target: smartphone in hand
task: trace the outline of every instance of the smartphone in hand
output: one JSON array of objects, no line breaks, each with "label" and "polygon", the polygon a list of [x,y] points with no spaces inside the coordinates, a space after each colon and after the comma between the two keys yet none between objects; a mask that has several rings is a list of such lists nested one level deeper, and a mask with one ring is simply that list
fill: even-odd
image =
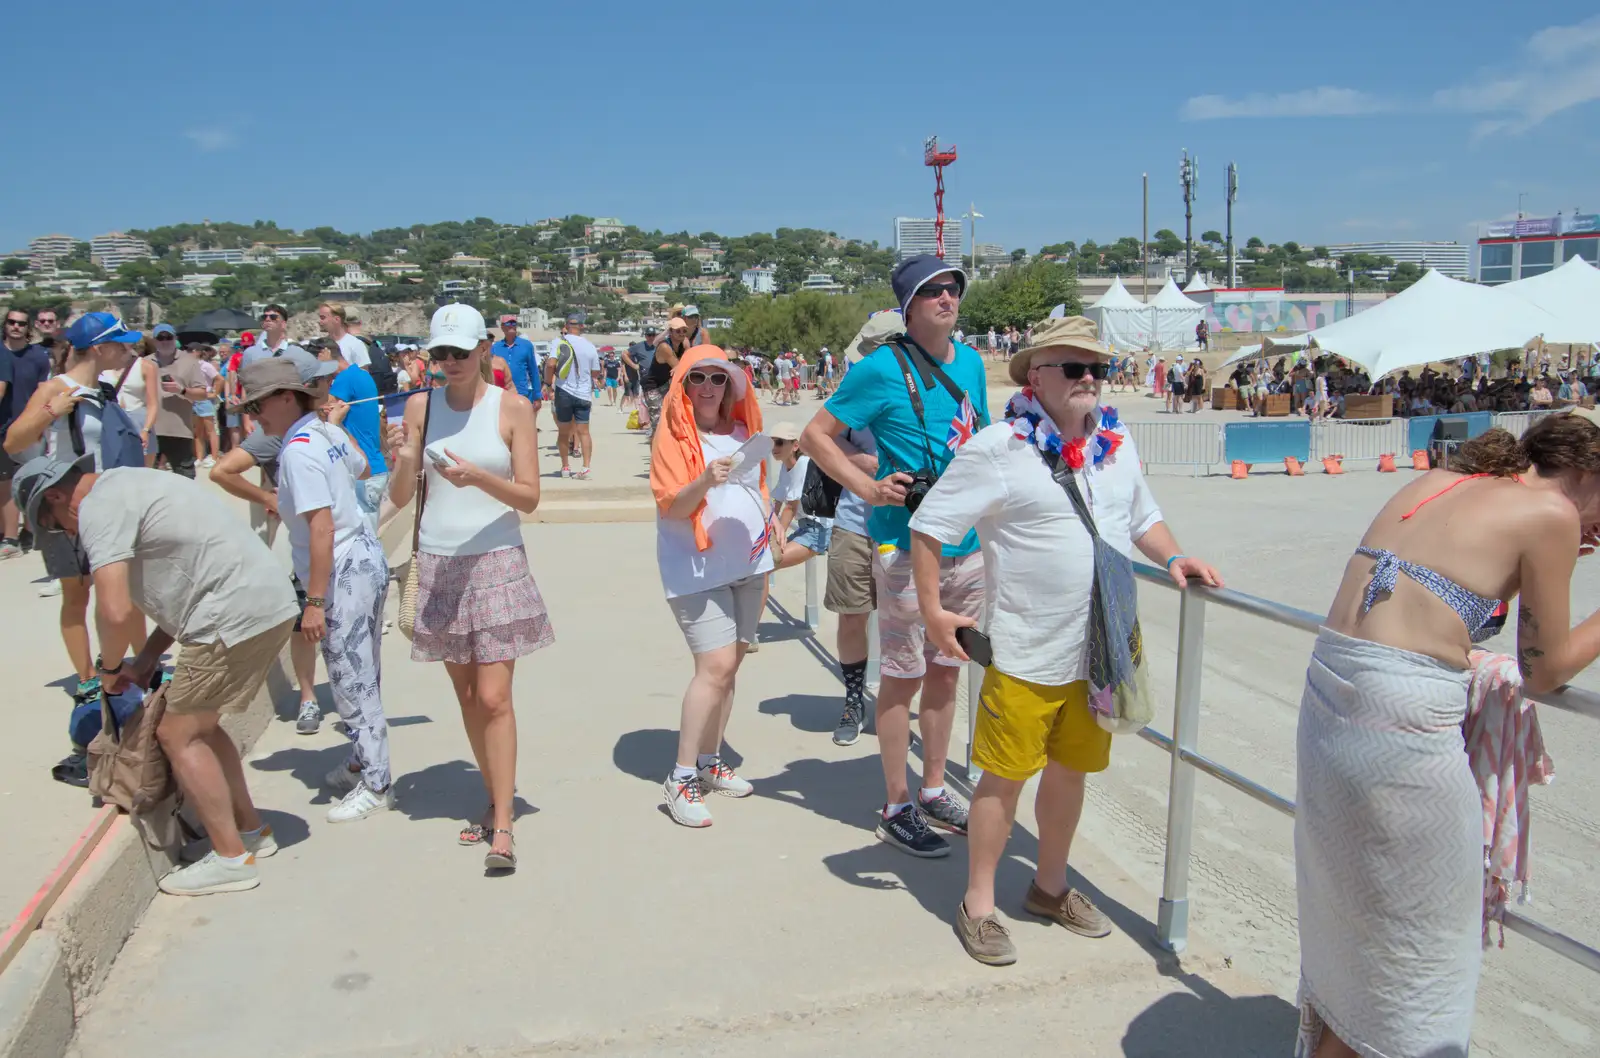
[{"label": "smartphone in hand", "polygon": [[992,642],[988,636],[975,627],[965,626],[956,629],[955,636],[958,644],[971,660],[986,668],[992,666],[993,662]]}]

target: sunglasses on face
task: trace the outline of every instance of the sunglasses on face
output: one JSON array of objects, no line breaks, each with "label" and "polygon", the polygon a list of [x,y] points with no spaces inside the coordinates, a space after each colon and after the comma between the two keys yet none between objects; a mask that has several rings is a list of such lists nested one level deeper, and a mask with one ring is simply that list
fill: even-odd
[{"label": "sunglasses on face", "polygon": [[155,340],[159,342],[176,342],[176,337],[172,335],[156,335]]},{"label": "sunglasses on face", "polygon": [[709,384],[718,388],[726,386],[729,380],[729,376],[723,372],[690,371],[686,376],[686,380],[690,386],[700,386]]},{"label": "sunglasses on face", "polygon": [[946,293],[955,298],[959,299],[961,292],[961,285],[952,281],[944,283],[931,283],[925,284],[916,291],[915,297],[925,299],[935,299]]},{"label": "sunglasses on face", "polygon": [[25,319],[21,320],[9,319],[9,318],[4,321],[7,326],[27,327],[27,322]]},{"label": "sunglasses on face", "polygon": [[281,314],[274,312],[266,312],[268,313],[263,313],[261,318],[265,321],[270,320],[280,320],[284,318]]},{"label": "sunglasses on face", "polygon": [[1049,369],[1059,369],[1066,380],[1080,380],[1087,374],[1098,380],[1104,380],[1108,374],[1109,365],[1101,362],[1090,363],[1074,362],[1068,362],[1057,364],[1046,364],[1034,365],[1041,371]]},{"label": "sunglasses on face", "polygon": [[429,359],[436,363],[441,363],[448,359],[453,359],[457,361],[464,361],[472,355],[474,350],[439,347],[428,351]]}]

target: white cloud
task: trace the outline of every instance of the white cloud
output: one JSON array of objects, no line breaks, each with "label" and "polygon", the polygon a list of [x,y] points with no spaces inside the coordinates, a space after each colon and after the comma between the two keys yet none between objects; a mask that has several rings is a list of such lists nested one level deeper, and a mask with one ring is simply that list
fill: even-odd
[{"label": "white cloud", "polygon": [[1438,89],[1424,100],[1408,101],[1379,97],[1355,89],[1327,86],[1274,94],[1255,93],[1234,100],[1218,95],[1195,96],[1184,102],[1179,115],[1186,120],[1245,118],[1355,116],[1389,111],[1458,113],[1480,117],[1471,130],[1474,141],[1501,133],[1521,133],[1566,110],[1600,100],[1600,15],[1574,25],[1546,27],[1532,34],[1515,55],[1496,65],[1497,72],[1509,69],[1521,71],[1516,77],[1484,77]]},{"label": "white cloud", "polygon": [[214,127],[196,128],[187,130],[182,134],[193,143],[197,150],[208,153],[220,151],[236,145],[237,137],[232,129],[218,126]]},{"label": "white cloud", "polygon": [[1331,86],[1321,86],[1316,88],[1275,94],[1255,93],[1234,100],[1218,95],[1206,95],[1188,98],[1181,111],[1181,116],[1188,120],[1206,120],[1248,117],[1305,117],[1350,116],[1380,112],[1391,108],[1387,102],[1357,90]]}]

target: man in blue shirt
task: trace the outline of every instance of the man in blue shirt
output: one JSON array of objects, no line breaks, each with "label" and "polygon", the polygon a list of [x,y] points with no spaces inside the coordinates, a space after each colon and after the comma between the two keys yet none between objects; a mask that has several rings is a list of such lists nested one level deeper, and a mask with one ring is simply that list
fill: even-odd
[{"label": "man in blue shirt", "polygon": [[328,421],[341,426],[360,447],[369,465],[369,477],[356,483],[356,496],[375,535],[378,530],[380,506],[387,492],[388,469],[382,447],[379,393],[375,380],[365,368],[349,364],[336,344],[324,341],[318,358],[336,363],[341,368],[329,386]]},{"label": "man in blue shirt", "polygon": [[513,384],[519,394],[528,399],[533,405],[536,427],[537,415],[542,405],[542,379],[534,349],[530,341],[519,336],[518,322],[516,316],[506,315],[500,321],[503,337],[491,346],[492,355],[502,357],[509,367]]},{"label": "man in blue shirt", "polygon": [[[29,318],[25,309],[13,308],[6,312],[0,346],[0,438],[25,408],[39,384],[49,377],[51,364],[49,350],[29,341]],[[12,478],[19,467],[31,457],[43,453],[41,444],[36,451],[26,451],[13,458],[0,449],[0,560],[11,558],[21,553],[19,512],[12,496]]]},{"label": "man in blue shirt", "polygon": [[[898,265],[890,279],[905,321],[906,336],[878,347],[852,368],[803,433],[802,448],[825,473],[872,506],[866,528],[879,553],[873,567],[878,606],[882,684],[875,716],[888,797],[877,832],[881,840],[920,858],[946,856],[950,847],[930,826],[965,835],[968,811],[945,791],[943,782],[961,662],[939,652],[925,637],[912,578],[908,502],[914,506],[964,442],[989,422],[984,365],[977,351],[951,339],[967,280],[960,268],[933,255],[917,255]],[[940,571],[940,603],[945,609],[981,619],[985,572],[975,530],[954,547],[944,547]],[[919,725],[924,748],[924,784],[913,802],[906,776],[910,741],[909,707],[920,688]],[[846,430],[871,430],[878,452],[876,478],[855,466],[835,439]]]}]

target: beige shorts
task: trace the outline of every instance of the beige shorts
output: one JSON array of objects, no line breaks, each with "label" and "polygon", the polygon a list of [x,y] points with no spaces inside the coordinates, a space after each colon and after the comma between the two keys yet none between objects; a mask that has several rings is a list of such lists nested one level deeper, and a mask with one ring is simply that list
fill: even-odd
[{"label": "beige shorts", "polygon": [[[927,640],[912,575],[912,564],[909,552],[893,550],[877,555],[874,567],[879,603],[880,672],[885,676],[909,679],[925,676],[927,662],[958,668],[962,662],[941,652]],[[940,601],[945,610],[981,621],[984,609],[985,573],[982,552],[974,552],[966,556],[940,559]]]},{"label": "beige shorts", "polygon": [[834,526],[827,553],[827,577],[823,604],[828,611],[840,614],[864,614],[876,609],[876,589],[872,571],[876,545],[868,537]]},{"label": "beige shorts", "polygon": [[729,584],[696,593],[669,598],[668,603],[693,654],[701,654],[740,642],[748,644],[755,640],[762,611],[766,574],[755,574]]},{"label": "beige shorts", "polygon": [[269,630],[229,647],[220,642],[205,644],[184,644],[179,651],[168,686],[166,709],[173,714],[194,714],[210,711],[234,713],[248,708],[265,679],[269,669],[287,643],[295,622],[288,620]]}]

